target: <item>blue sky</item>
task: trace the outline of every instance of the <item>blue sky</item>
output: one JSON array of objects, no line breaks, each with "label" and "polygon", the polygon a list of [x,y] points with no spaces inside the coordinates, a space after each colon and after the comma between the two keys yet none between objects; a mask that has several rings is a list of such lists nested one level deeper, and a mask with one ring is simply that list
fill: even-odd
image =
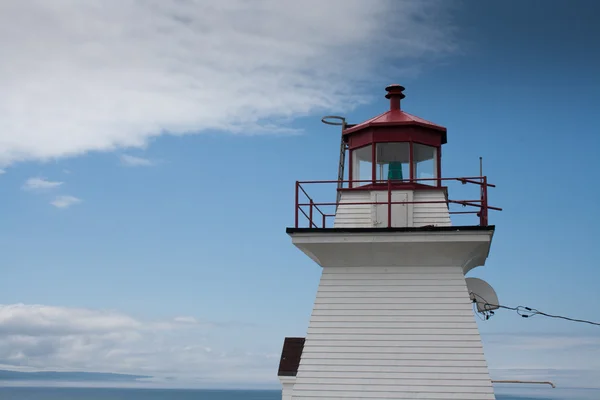
[{"label": "blue sky", "polygon": [[[284,228],[293,224],[293,193],[295,180],[336,179],[339,132],[318,122],[323,114],[340,113],[356,124],[387,109],[383,88],[391,82],[407,86],[403,110],[448,127],[448,142],[443,151],[444,176],[477,175],[480,155],[488,178],[499,187],[490,191],[491,202],[505,210],[491,215],[496,232],[488,264],[471,273],[492,283],[504,305],[530,305],[546,312],[599,321],[598,264],[595,252],[600,214],[595,206],[600,134],[596,119],[600,95],[600,29],[593,18],[600,10],[595,1],[534,1],[522,2],[351,2],[338,11],[349,23],[334,22],[316,12],[264,3],[248,11],[246,2],[233,2],[230,7],[151,2],[141,10],[130,4],[97,8],[68,3],[60,12],[50,4],[35,10],[26,2],[3,6],[6,32],[0,40],[13,59],[0,65],[0,82],[8,94],[0,103],[1,226],[0,335],[7,335],[0,349],[0,367],[23,369],[69,369],[148,373],[193,385],[276,385],[276,368],[283,337],[305,334],[320,273],[319,268],[292,246]],[[600,351],[599,328],[539,317],[526,321],[508,310],[479,325],[493,376],[550,378],[564,387],[598,387]],[[157,16],[157,23],[121,29],[131,12]],[[69,25],[61,31],[55,21],[70,16],[82,21],[96,14],[97,26]],[[238,18],[240,9],[257,24],[219,23]],[[335,12],[336,2],[330,2],[320,12]],[[156,36],[164,28],[172,37]]]}]

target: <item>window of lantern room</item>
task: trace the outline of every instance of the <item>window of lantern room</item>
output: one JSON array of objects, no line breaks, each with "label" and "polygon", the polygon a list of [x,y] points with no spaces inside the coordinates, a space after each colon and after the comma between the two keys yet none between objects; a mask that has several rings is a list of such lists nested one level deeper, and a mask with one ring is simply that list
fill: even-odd
[{"label": "window of lantern room", "polygon": [[372,145],[368,145],[363,147],[352,150],[352,187],[361,186],[369,184],[372,182]]},{"label": "window of lantern room", "polygon": [[417,183],[426,185],[437,186],[438,182],[434,179],[438,178],[437,173],[437,148],[435,147],[414,143],[413,144],[413,159],[415,171],[414,176]]},{"label": "window of lantern room", "polygon": [[376,149],[376,181],[381,183],[389,180],[396,181],[408,181],[410,178],[410,144],[405,142],[391,142],[389,143],[378,143]]}]

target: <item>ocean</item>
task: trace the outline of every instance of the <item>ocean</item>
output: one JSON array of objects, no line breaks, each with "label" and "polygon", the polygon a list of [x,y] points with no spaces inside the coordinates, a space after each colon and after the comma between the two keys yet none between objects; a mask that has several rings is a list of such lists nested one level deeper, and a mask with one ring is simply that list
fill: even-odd
[{"label": "ocean", "polygon": [[[27,387],[0,387],[0,400],[7,400],[193,400],[281,400],[281,391],[235,390],[192,390],[170,389],[120,389],[98,388],[49,388]],[[515,397],[511,395],[497,395],[497,400],[547,400],[562,399],[559,397],[548,398],[544,397]],[[571,399],[563,398],[565,400]]]}]

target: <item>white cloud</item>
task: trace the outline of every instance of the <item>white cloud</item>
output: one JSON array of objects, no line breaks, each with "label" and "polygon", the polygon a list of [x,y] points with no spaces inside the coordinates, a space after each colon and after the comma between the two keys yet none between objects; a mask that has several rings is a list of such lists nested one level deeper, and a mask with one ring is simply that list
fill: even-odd
[{"label": "white cloud", "polygon": [[[166,386],[248,386],[257,384],[277,386],[276,371],[283,337],[269,340],[269,349],[261,348],[260,338],[268,335],[251,330],[255,328],[245,323],[202,322],[202,318],[197,316],[176,316],[162,320],[144,320],[117,311],[37,305],[0,305],[0,368],[13,369],[110,372],[154,376],[150,383]],[[594,332],[588,335],[526,335],[504,334],[486,335],[485,352],[493,379],[552,380],[559,388],[574,387],[599,387],[597,379],[600,369],[600,340]],[[538,339],[542,339],[545,345],[530,348]],[[511,389],[503,385],[497,385],[500,390]]]},{"label": "white cloud", "polygon": [[52,189],[57,187],[63,184],[63,182],[55,181],[50,181],[43,178],[37,177],[32,177],[27,180],[22,187],[25,190],[41,190]]},{"label": "white cloud", "polygon": [[99,311],[77,308],[67,308],[39,305],[12,304],[14,305],[0,305],[0,335],[9,335],[38,336],[66,335],[92,333],[101,334],[115,331],[130,330],[139,328],[141,323],[130,317],[116,312],[106,311]]},{"label": "white cloud", "polygon": [[68,208],[76,204],[81,203],[82,200],[76,197],[68,195],[61,195],[63,196],[58,196],[50,203],[54,206],[58,208]]},{"label": "white cloud", "polygon": [[145,158],[144,158],[128,155],[125,154],[120,156],[121,163],[126,166],[134,167],[143,166],[151,166],[155,164],[150,160]]},{"label": "white cloud", "polygon": [[[225,345],[210,341],[211,336],[220,336],[229,330],[229,324],[213,323],[209,325],[190,323],[194,317],[184,317],[185,323],[173,322],[173,319],[162,321],[145,321],[117,312],[38,305],[15,304],[11,305],[0,305],[0,369],[15,369],[106,372],[127,373],[153,376],[152,382],[173,385],[201,386],[205,385],[236,384],[249,385],[270,383],[277,384],[276,371],[279,355],[241,350],[237,343],[224,341]],[[245,325],[241,324],[232,335],[239,337]]]},{"label": "white cloud", "polygon": [[[204,0],[149,0],[145,1],[63,0],[52,1],[23,0],[0,2],[0,17],[2,58],[11,61],[0,63],[0,166],[26,160],[43,160],[82,154],[89,151],[111,151],[119,148],[142,147],[152,138],[164,134],[185,134],[213,130],[249,133],[281,130],[281,120],[322,110],[338,111],[365,101],[363,84],[375,81],[382,86],[403,77],[436,58],[454,51],[453,32],[446,8],[452,3],[445,0],[330,0],[326,1],[234,0],[219,2]],[[384,69],[381,64],[394,58]]]},{"label": "white cloud", "polygon": [[198,321],[195,317],[185,316],[181,316],[179,317],[175,317],[174,320],[176,322],[183,323],[194,324],[198,323]]},{"label": "white cloud", "polygon": [[[29,178],[23,185],[22,188],[23,190],[34,191],[38,191],[49,190],[54,189],[62,185],[65,182],[55,181],[50,181],[46,179],[38,177]],[[61,195],[55,197],[53,201],[49,203],[58,208],[68,208],[73,205],[80,203],[82,200],[76,197],[69,195]]]}]

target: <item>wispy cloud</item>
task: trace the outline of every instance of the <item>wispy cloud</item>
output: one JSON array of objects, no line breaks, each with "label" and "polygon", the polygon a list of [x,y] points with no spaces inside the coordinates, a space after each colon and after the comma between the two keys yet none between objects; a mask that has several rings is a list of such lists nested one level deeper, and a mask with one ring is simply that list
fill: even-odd
[{"label": "wispy cloud", "polygon": [[282,120],[287,127],[290,118],[324,110],[335,112],[370,100],[365,95],[365,83],[397,80],[455,49],[454,29],[447,15],[455,3],[444,0],[330,0],[326,1],[232,0],[221,2],[161,0],[107,2],[103,0],[64,0],[60,2],[24,1],[0,2],[0,45],[4,57],[12,62],[0,64],[0,164],[8,165],[22,160],[49,159],[86,153],[145,146],[151,138],[166,134],[187,134],[218,130],[247,134],[282,131]]},{"label": "wispy cloud", "polygon": [[[64,182],[58,181],[51,181],[44,178],[36,177],[29,178],[23,185],[21,189],[28,191],[43,192],[57,188],[64,184]],[[82,200],[76,197],[69,195],[58,195],[49,203],[58,208],[68,208],[76,204],[81,203]]]},{"label": "wispy cloud", "polygon": [[[171,319],[163,320],[143,320],[119,312],[78,308],[20,304],[0,305],[0,368],[16,369],[74,371],[103,371],[154,376],[153,381],[174,384],[185,382],[191,386],[237,383],[247,385],[270,383],[278,384],[275,374],[278,355],[247,350],[231,343],[225,346],[216,342],[213,335],[227,335],[228,328],[224,329],[219,323],[203,324],[192,323],[192,317],[182,317],[187,323],[175,322]],[[238,328],[232,335],[239,335],[242,328]]]},{"label": "wispy cloud", "polygon": [[50,203],[54,206],[58,208],[68,208],[74,205],[78,204],[82,202],[82,200],[76,197],[68,195],[61,195],[63,196],[58,196]]},{"label": "wispy cloud", "polygon": [[148,159],[140,157],[133,156],[125,154],[124,154],[120,156],[120,160],[123,165],[131,167],[144,167],[153,166],[154,162]]},{"label": "wispy cloud", "polygon": [[0,169],[0,175],[4,174],[7,172],[3,169]]},{"label": "wispy cloud", "polygon": [[198,323],[198,321],[195,317],[187,316],[182,316],[178,317],[175,317],[174,320],[175,322],[182,323],[194,324]]},{"label": "wispy cloud", "polygon": [[36,177],[32,177],[25,182],[22,187],[25,190],[46,190],[56,188],[62,185],[64,182],[47,180],[44,178]]}]

